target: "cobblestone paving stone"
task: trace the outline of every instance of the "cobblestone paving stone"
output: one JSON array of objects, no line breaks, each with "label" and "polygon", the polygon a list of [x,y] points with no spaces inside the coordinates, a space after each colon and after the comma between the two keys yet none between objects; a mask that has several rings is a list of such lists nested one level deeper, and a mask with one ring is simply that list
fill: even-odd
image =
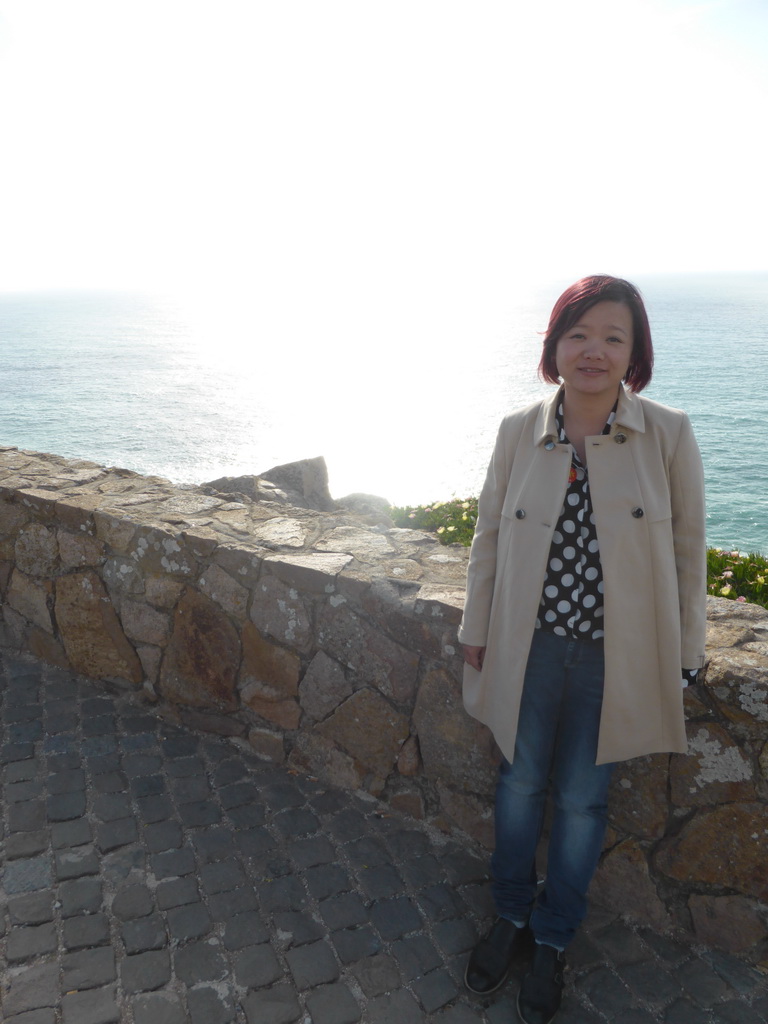
[{"label": "cobblestone paving stone", "polygon": [[[516,977],[495,998],[476,999],[462,988],[467,953],[491,919],[486,857],[471,845],[399,817],[370,797],[327,789],[316,780],[264,763],[233,741],[182,730],[126,694],[114,693],[21,654],[0,654],[0,769],[3,788],[0,893],[1,1020],[11,1024],[445,1024],[505,1024],[516,1021]],[[768,1020],[767,978],[734,958],[624,925],[616,915],[594,907],[568,955],[567,988],[558,1024],[750,1024]]]}]

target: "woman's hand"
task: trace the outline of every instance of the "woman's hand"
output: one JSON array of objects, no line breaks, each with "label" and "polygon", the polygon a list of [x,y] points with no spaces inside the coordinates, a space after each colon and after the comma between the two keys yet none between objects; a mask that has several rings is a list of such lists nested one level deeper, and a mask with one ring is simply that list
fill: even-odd
[{"label": "woman's hand", "polygon": [[464,661],[479,672],[482,669],[486,648],[485,646],[462,645],[463,649]]}]

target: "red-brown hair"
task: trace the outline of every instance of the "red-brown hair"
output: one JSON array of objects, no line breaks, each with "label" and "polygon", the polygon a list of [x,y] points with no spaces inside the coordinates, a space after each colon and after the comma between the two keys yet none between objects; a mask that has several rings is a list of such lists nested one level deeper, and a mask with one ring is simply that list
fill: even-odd
[{"label": "red-brown hair", "polygon": [[633,392],[640,392],[651,380],[654,360],[650,326],[642,297],[637,288],[628,281],[606,275],[593,275],[581,279],[564,291],[553,307],[544,341],[539,368],[539,376],[548,383],[559,384],[560,380],[556,364],[556,346],[561,337],[573,327],[587,310],[598,303],[605,301],[621,302],[631,310],[633,326],[633,347],[629,367],[624,380],[626,387]]}]

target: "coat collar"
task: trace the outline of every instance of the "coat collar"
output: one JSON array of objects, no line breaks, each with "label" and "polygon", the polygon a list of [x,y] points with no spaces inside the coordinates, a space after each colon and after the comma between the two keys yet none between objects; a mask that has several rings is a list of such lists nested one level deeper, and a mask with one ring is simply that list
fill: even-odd
[{"label": "coat collar", "polygon": [[[614,422],[609,433],[614,434],[619,426],[640,432],[645,432],[644,413],[640,397],[630,392],[622,385],[620,389],[618,405]],[[557,431],[555,419],[555,413],[563,392],[563,385],[541,403],[534,428],[534,443],[538,445],[557,438]]]}]

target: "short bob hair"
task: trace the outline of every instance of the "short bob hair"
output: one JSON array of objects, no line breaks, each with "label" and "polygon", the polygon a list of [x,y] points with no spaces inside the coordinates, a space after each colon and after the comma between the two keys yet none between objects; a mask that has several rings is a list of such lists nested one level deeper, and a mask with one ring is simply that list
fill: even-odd
[{"label": "short bob hair", "polygon": [[628,281],[606,275],[593,275],[581,279],[564,291],[553,308],[544,340],[539,372],[541,378],[549,383],[560,384],[556,363],[556,349],[558,341],[576,324],[584,313],[593,306],[604,301],[621,302],[630,308],[633,324],[633,347],[629,366],[623,382],[631,392],[640,392],[651,380],[654,360],[650,326],[642,297],[637,288]]}]

